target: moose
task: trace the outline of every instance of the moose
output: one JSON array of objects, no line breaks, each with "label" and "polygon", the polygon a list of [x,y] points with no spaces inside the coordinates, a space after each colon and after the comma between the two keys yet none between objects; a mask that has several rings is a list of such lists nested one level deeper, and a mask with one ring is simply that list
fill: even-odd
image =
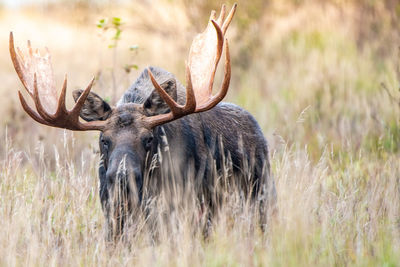
[{"label": "moose", "polygon": [[[226,95],[230,84],[231,70],[229,47],[225,35],[236,10],[236,3],[227,16],[224,4],[217,19],[216,11],[212,11],[206,30],[195,37],[191,46],[186,67],[186,87],[179,82],[174,75],[158,67],[149,67],[143,71],[134,83],[123,95],[115,107],[111,106],[99,96],[91,91],[94,82],[94,78],[84,90],[76,90],[72,93],[76,104],[70,111],[65,106],[66,99],[67,77],[65,77],[60,95],[58,98],[53,74],[49,51],[43,56],[37,51],[34,52],[29,41],[27,54],[15,49],[13,35],[11,31],[9,42],[10,55],[15,69],[23,85],[33,100],[36,109],[31,108],[19,90],[19,99],[23,109],[36,122],[49,126],[76,131],[100,131],[99,142],[101,158],[99,169],[101,207],[105,215],[108,228],[108,236],[112,239],[122,235],[128,216],[134,216],[134,212],[145,200],[146,185],[145,179],[148,175],[156,186],[172,176],[180,176],[184,183],[187,179],[194,179],[198,189],[198,199],[205,199],[205,203],[212,206],[211,194],[214,184],[210,181],[216,169],[217,174],[222,172],[221,158],[229,158],[232,166],[232,175],[238,184],[244,184],[248,187],[243,189],[252,200],[260,202],[260,210],[272,206],[276,197],[274,181],[270,173],[270,166],[267,142],[255,118],[249,113],[237,105],[221,102]],[[223,51],[225,51],[225,61],[223,79],[220,89],[214,96],[212,92],[215,74]],[[168,175],[162,174],[171,165],[156,162],[167,149],[174,164],[174,172],[168,171]],[[116,187],[121,194],[116,196]],[[153,166],[149,172],[150,161]],[[266,212],[260,212],[265,218]]]}]

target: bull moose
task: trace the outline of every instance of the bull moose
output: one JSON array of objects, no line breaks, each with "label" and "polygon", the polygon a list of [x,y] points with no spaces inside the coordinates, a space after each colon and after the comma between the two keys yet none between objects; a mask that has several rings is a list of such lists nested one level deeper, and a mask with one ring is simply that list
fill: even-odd
[{"label": "bull moose", "polygon": [[[44,125],[77,131],[100,131],[99,144],[101,156],[99,171],[101,205],[107,221],[109,237],[114,238],[120,236],[129,217],[134,216],[134,210],[141,206],[148,191],[144,178],[148,177],[156,187],[172,177],[181,177],[183,183],[189,179],[193,179],[197,189],[198,199],[212,207],[213,203],[211,196],[214,184],[210,181],[216,170],[218,176],[222,171],[221,158],[229,158],[232,166],[232,177],[239,184],[245,185],[244,191],[264,209],[273,203],[276,195],[274,182],[271,176],[267,142],[257,122],[251,114],[234,104],[221,102],[227,93],[231,76],[231,67],[228,41],[224,36],[236,10],[236,3],[227,16],[223,5],[219,16],[213,11],[205,31],[195,37],[191,46],[186,67],[186,88],[170,73],[158,67],[150,67],[143,71],[134,83],[124,94],[116,106],[112,107],[97,94],[90,92],[94,79],[89,84],[85,90],[75,90],[72,95],[76,103],[70,111],[65,104],[67,81],[65,77],[60,96],[58,98],[50,58],[49,51],[43,56],[33,51],[28,40],[28,52],[24,54],[19,50],[15,51],[13,36],[11,32],[9,42],[11,58],[16,71],[23,85],[33,100],[36,110],[29,106],[19,90],[19,97],[22,107],[31,118]],[[223,51],[225,51],[225,62],[222,86],[216,95],[212,94],[213,83],[218,63]],[[173,170],[166,171],[172,164],[157,163],[167,148],[174,165]],[[154,165],[149,172],[150,161]],[[120,193],[116,196],[116,187]]]}]

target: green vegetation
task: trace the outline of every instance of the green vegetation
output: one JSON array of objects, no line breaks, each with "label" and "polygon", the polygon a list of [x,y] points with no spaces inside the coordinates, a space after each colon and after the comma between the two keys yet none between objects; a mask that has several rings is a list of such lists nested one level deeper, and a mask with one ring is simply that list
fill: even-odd
[{"label": "green vegetation", "polygon": [[[124,23],[121,18],[117,17],[112,17],[111,19],[105,18],[99,20],[96,26],[103,31],[103,34],[110,30],[114,33],[111,38],[112,43],[108,45],[108,48],[112,49],[113,53],[112,54],[112,62],[111,73],[113,88],[112,92],[112,96],[110,102],[116,103],[117,98],[118,88],[117,81],[116,72],[119,67],[119,63],[117,61],[118,43],[120,42],[122,33],[123,31],[122,26]],[[139,66],[131,62],[124,64],[123,69],[128,73],[133,69],[138,70]],[[138,51],[139,47],[137,44],[129,46],[129,51],[136,54]]]}]

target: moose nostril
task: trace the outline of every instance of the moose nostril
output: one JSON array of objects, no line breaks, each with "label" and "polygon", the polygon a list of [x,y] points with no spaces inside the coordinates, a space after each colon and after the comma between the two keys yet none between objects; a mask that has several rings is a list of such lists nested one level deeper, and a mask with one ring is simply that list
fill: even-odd
[{"label": "moose nostril", "polygon": [[107,172],[106,177],[108,184],[112,185],[113,184],[116,182],[121,182],[125,181],[128,176],[128,174],[127,170],[119,170],[117,171],[111,171]]},{"label": "moose nostril", "polygon": [[107,183],[109,184],[113,184],[115,179],[115,173],[114,173],[107,171],[106,175]]},{"label": "moose nostril", "polygon": [[128,175],[128,174],[127,170],[119,170],[116,175],[116,178],[118,182],[126,182]]},{"label": "moose nostril", "polygon": [[142,180],[142,174],[140,170],[139,169],[135,169],[134,173],[134,177],[136,181],[141,180]]}]

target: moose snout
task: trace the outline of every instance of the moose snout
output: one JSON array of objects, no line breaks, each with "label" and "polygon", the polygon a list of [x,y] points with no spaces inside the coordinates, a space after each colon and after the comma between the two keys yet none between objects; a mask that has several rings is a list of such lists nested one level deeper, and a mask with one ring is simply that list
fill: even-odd
[{"label": "moose snout", "polygon": [[133,153],[129,152],[125,153],[122,153],[113,157],[111,157],[109,163],[109,167],[106,173],[106,179],[109,184],[113,184],[117,182],[121,183],[122,182],[128,182],[129,179],[132,178],[135,180],[141,179],[142,173],[141,175],[141,170],[140,166],[136,166]]},{"label": "moose snout", "polygon": [[106,177],[108,184],[112,185],[115,183],[124,184],[128,183],[130,179],[131,179],[137,182],[142,180],[142,176],[141,172],[139,168],[128,168],[124,169],[108,170],[106,174]]},{"label": "moose snout", "polygon": [[124,198],[131,199],[137,199],[140,203],[142,196],[142,189],[143,183],[142,178],[142,170],[140,162],[132,151],[125,149],[121,149],[114,152],[111,156],[109,160],[108,168],[106,173],[106,177],[108,190],[114,191],[116,190],[119,192],[111,192],[110,193],[115,196],[115,193],[118,195],[123,194]]}]

